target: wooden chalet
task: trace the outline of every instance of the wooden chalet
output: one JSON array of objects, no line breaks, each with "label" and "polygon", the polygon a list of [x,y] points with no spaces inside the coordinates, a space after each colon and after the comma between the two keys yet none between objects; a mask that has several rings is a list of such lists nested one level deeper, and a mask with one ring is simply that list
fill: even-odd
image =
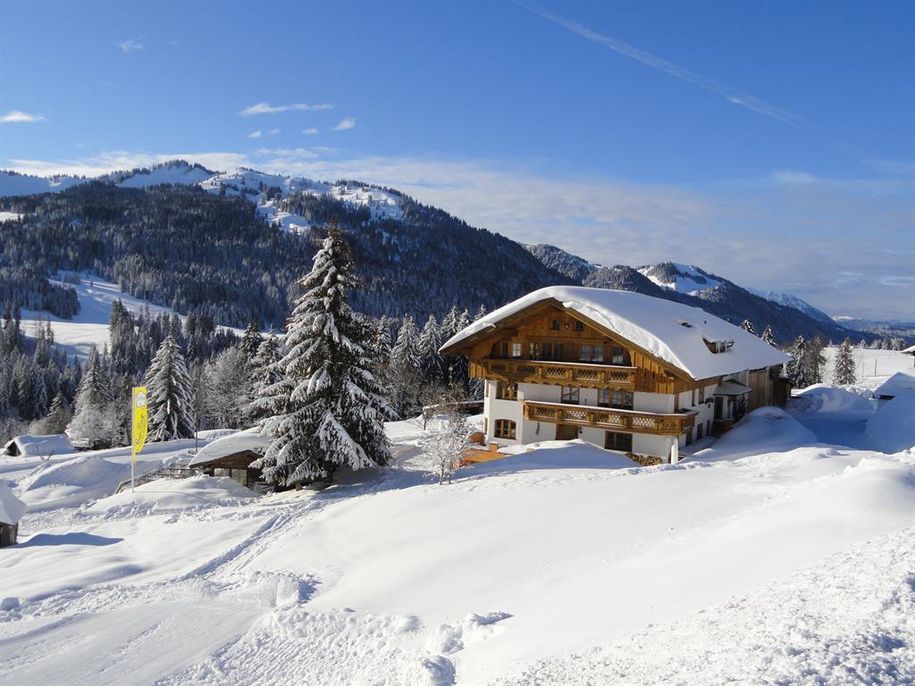
[{"label": "wooden chalet", "polygon": [[580,438],[605,448],[626,452],[645,461],[677,461],[678,449],[707,435],[724,432],[747,411],[763,405],[784,405],[791,391],[779,371],[788,357],[755,336],[699,309],[631,292],[577,287],[552,287],[538,290],[478,320],[442,345],[442,354],[468,356],[471,376],[485,379],[484,408],[486,442],[499,446],[548,440]]},{"label": "wooden chalet", "polygon": [[190,462],[189,466],[211,476],[226,476],[253,490],[264,490],[261,470],[252,466],[252,463],[262,457],[271,439],[262,436],[253,428],[216,439],[201,449]]}]

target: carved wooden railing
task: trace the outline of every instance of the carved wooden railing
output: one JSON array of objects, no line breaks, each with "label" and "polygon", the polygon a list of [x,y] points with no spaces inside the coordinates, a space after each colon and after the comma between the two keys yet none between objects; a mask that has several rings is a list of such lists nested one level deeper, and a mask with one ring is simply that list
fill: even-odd
[{"label": "carved wooden railing", "polygon": [[599,364],[543,361],[506,358],[485,358],[471,364],[471,372],[474,377],[524,383],[549,384],[596,388],[613,388],[625,390],[634,390],[636,385],[636,372],[638,368]]},{"label": "carved wooden railing", "polygon": [[638,433],[664,435],[680,435],[693,426],[696,414],[664,414],[588,406],[581,406],[531,401],[524,401],[524,417],[529,420],[589,427]]}]

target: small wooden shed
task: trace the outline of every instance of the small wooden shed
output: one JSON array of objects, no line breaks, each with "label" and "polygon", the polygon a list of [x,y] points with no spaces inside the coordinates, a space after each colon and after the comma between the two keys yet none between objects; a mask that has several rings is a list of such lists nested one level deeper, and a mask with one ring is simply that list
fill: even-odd
[{"label": "small wooden shed", "polygon": [[0,548],[17,544],[18,523],[28,507],[14,495],[4,481],[0,480]]},{"label": "small wooden shed", "polygon": [[256,485],[262,483],[262,470],[251,467],[252,462],[262,457],[270,442],[269,438],[260,435],[257,429],[249,429],[214,440],[199,451],[188,464],[192,468],[198,469],[211,476],[227,476],[256,491]]}]

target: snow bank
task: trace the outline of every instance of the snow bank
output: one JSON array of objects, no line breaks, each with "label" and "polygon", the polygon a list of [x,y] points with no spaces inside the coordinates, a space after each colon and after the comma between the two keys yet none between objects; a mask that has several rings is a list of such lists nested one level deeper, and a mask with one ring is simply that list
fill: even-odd
[{"label": "snow bank", "polygon": [[862,395],[846,389],[822,384],[816,384],[798,392],[791,400],[791,408],[796,411],[808,413],[833,413],[867,415],[873,412],[873,406],[870,400]]},{"label": "snow bank", "polygon": [[[120,482],[130,478],[131,469],[129,463],[116,463],[94,454],[89,454],[57,463],[41,465],[20,481],[19,488],[21,497],[34,512],[62,507],[75,507],[95,499],[109,495],[114,492]],[[137,462],[137,476],[158,466],[158,462]]]},{"label": "snow bank", "polygon": [[885,452],[891,453],[903,451],[915,446],[915,392],[903,394],[881,404],[876,413],[867,422],[865,430],[874,447]]},{"label": "snow bank", "polygon": [[607,469],[634,468],[639,466],[623,454],[604,450],[590,443],[577,439],[569,441],[556,440],[539,442],[525,445],[500,448],[501,452],[509,454],[508,458],[485,463],[481,463],[467,469],[474,473],[517,471],[533,469]]},{"label": "snow bank", "polygon": [[775,407],[763,407],[751,412],[720,438],[712,447],[695,453],[689,460],[705,461],[730,460],[763,453],[786,452],[802,446],[816,445],[819,441],[813,433],[784,411]]},{"label": "snow bank", "polygon": [[259,497],[255,493],[228,477],[197,476],[185,479],[160,479],[139,485],[133,493],[129,490],[98,500],[83,511],[92,514],[111,514],[140,509],[156,513],[165,511],[188,510],[219,505],[237,505],[244,499]]}]

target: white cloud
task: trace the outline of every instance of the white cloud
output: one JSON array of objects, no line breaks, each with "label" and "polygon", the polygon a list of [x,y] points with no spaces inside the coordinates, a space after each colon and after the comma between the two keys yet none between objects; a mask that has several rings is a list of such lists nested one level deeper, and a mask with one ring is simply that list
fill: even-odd
[{"label": "white cloud", "polygon": [[632,45],[597,32],[581,24],[540,8],[528,6],[522,2],[515,2],[521,7],[585,39],[614,51],[628,58],[713,93],[734,104],[783,123],[797,125],[802,122],[801,118],[790,112],[770,104],[755,96],[731,88]]},{"label": "white cloud", "polygon": [[315,135],[319,133],[319,129],[318,128],[310,127],[312,128],[307,128],[302,130],[302,133],[308,135]]},{"label": "white cloud", "polygon": [[44,116],[29,113],[17,110],[13,110],[4,115],[0,115],[0,123],[32,123],[46,120]]},{"label": "white cloud", "polygon": [[258,129],[249,134],[248,133],[248,138],[255,139],[261,138],[263,136],[263,132],[259,129]]},{"label": "white cloud", "polygon": [[334,125],[333,130],[337,131],[341,131],[348,130],[355,128],[356,124],[356,117],[344,117],[335,127]]},{"label": "white cloud", "polygon": [[280,133],[280,129],[278,128],[272,128],[274,129],[270,129],[267,133],[267,135],[276,135]]},{"label": "white cloud", "polygon": [[334,105],[325,103],[314,104],[300,103],[296,103],[288,105],[272,105],[268,102],[261,102],[247,107],[238,113],[242,116],[252,116],[264,114],[272,114],[290,111],[317,111],[333,109]]},{"label": "white cloud", "polygon": [[118,47],[125,53],[141,50],[144,48],[143,44],[137,39],[132,38],[121,42],[116,43],[117,47]]}]

